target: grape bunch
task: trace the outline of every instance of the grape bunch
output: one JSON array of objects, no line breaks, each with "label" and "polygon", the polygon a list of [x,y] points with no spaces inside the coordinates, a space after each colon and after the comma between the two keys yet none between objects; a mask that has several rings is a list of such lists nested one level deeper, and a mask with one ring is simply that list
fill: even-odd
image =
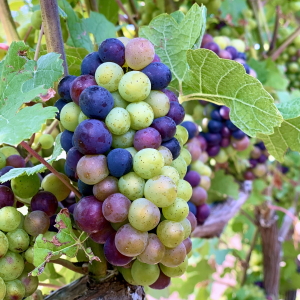
[{"label": "grape bunch", "polygon": [[190,161],[188,151],[182,147],[187,139],[188,134],[186,129],[179,125],[184,119],[185,113],[175,94],[167,89],[172,77],[170,70],[158,57],[151,42],[143,38],[128,39],[123,37],[107,39],[101,43],[98,51],[87,55],[81,65],[81,75],[77,77],[70,75],[63,78],[58,85],[58,92],[62,98],[56,104],[59,110],[57,117],[65,129],[61,136],[61,144],[66,153],[65,173],[75,183],[83,196],[77,204],[69,208],[79,229],[88,233],[93,241],[104,245],[104,253],[107,261],[113,266],[117,266],[125,279],[132,284],[148,286],[159,289],[166,287],[170,282],[170,277],[180,276],[185,272],[188,262],[187,254],[191,251],[191,243],[190,234],[197,224],[195,216],[190,212],[187,202],[191,196],[192,189],[189,183],[183,179]]}]

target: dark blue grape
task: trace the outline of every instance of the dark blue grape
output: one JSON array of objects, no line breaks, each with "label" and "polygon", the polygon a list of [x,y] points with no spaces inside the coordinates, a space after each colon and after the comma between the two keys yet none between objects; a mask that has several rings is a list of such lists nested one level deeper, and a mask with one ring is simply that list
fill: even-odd
[{"label": "dark blue grape", "polygon": [[191,165],[190,165],[188,166],[187,167],[187,172],[191,170]]},{"label": "dark blue grape", "polygon": [[[14,167],[10,166],[6,166],[1,169],[0,170],[0,177],[7,173],[8,172],[12,169],[14,169]],[[0,184],[8,187],[11,188],[11,182],[10,180],[2,183]]]},{"label": "dark blue grape", "polygon": [[249,159],[250,166],[251,168],[255,168],[258,163],[259,162],[255,159]]},{"label": "dark blue grape", "polygon": [[238,58],[242,59],[246,61],[247,60],[247,56],[246,53],[242,52],[238,52],[237,58]]},{"label": "dark blue grape", "polygon": [[250,66],[248,64],[244,63],[241,65],[243,65],[246,72],[248,75],[250,72]]},{"label": "dark blue grape", "polygon": [[62,148],[67,152],[73,147],[72,138],[74,133],[70,131],[66,130],[64,130],[61,135],[60,140]]},{"label": "dark blue grape", "polygon": [[58,87],[58,92],[60,96],[64,99],[69,102],[73,101],[72,100],[70,93],[70,87],[71,83],[78,77],[71,75],[67,75],[59,82]]},{"label": "dark blue grape", "polygon": [[223,121],[223,119],[220,114],[219,110],[213,110],[210,115],[211,117],[211,119],[218,121]]},{"label": "dark blue grape", "polygon": [[78,189],[81,194],[83,197],[93,195],[93,185],[90,185],[86,184],[80,180],[78,180]]},{"label": "dark blue grape", "polygon": [[216,146],[218,145],[209,147],[208,146],[207,153],[210,157],[215,157],[219,153],[221,148],[219,147],[221,146]]},{"label": "dark blue grape", "polygon": [[180,154],[181,149],[180,144],[176,138],[173,138],[167,141],[162,143],[161,145],[167,148],[171,151],[173,158],[174,161]]},{"label": "dark blue grape", "polygon": [[96,71],[96,70],[102,62],[99,56],[98,52],[93,52],[89,54],[83,59],[83,60],[81,64],[81,75],[89,74],[94,76]]},{"label": "dark blue grape", "polygon": [[67,165],[69,169],[70,169],[75,172],[76,171],[76,167],[78,162],[83,156],[84,155],[80,152],[74,147],[72,147],[68,152],[66,158],[66,159],[65,165]]},{"label": "dark blue grape", "polygon": [[64,169],[65,175],[70,179],[75,182],[79,181],[78,180],[78,177],[76,176],[76,172],[70,168],[67,164],[65,164]]},{"label": "dark blue grape", "polygon": [[105,124],[101,121],[93,119],[88,119],[80,123],[75,130],[73,138],[74,145],[81,153],[85,154],[103,154],[109,150],[111,146],[112,142],[112,136]]},{"label": "dark blue grape", "polygon": [[170,109],[167,115],[165,116],[169,117],[175,121],[176,125],[178,125],[182,122],[185,116],[185,112],[183,106],[180,104],[176,102],[170,102]]},{"label": "dark blue grape", "polygon": [[53,225],[56,225],[56,221],[55,220],[57,216],[56,214],[50,217],[50,225],[48,231],[54,232],[58,232],[58,229]]},{"label": "dark blue grape", "polygon": [[173,119],[169,118],[171,117],[164,116],[159,118],[154,119],[152,125],[151,123],[151,127],[152,127],[158,131],[160,133],[162,141],[167,141],[169,140],[175,135],[176,131],[176,124]]},{"label": "dark blue grape", "polygon": [[219,44],[217,44],[214,42],[210,42],[208,43],[207,43],[204,45],[203,46],[204,49],[207,49],[212,51],[216,53],[217,54],[219,54],[220,49],[218,45]]},{"label": "dark blue grape", "polygon": [[198,135],[199,134],[199,130],[197,126],[194,122],[189,121],[185,121],[181,123],[181,126],[185,127],[188,132],[188,138],[191,139]]},{"label": "dark blue grape", "polygon": [[110,174],[115,177],[120,177],[128,173],[132,170],[133,163],[133,159],[131,153],[125,149],[120,148],[116,148],[109,152],[107,156],[107,163]]},{"label": "dark blue grape", "polygon": [[210,133],[217,133],[221,132],[221,131],[223,127],[223,123],[219,121],[214,120],[210,120],[208,123],[208,129]]},{"label": "dark blue grape", "polygon": [[149,77],[151,84],[151,89],[154,90],[160,90],[164,89],[168,86],[172,79],[172,74],[169,68],[164,64],[159,62],[154,62],[156,63],[151,63],[143,69],[141,71]]},{"label": "dark blue grape", "polygon": [[244,138],[246,135],[242,130],[239,129],[235,131],[232,133],[232,135],[236,140],[240,140]]},{"label": "dark blue grape", "polygon": [[266,155],[262,154],[257,160],[258,163],[265,163],[268,159],[268,157]]},{"label": "dark blue grape", "polygon": [[235,47],[231,46],[228,46],[224,49],[227,51],[232,55],[232,59],[236,59],[238,56],[238,51]]},{"label": "dark blue grape", "polygon": [[288,173],[289,169],[289,167],[285,166],[281,165],[283,166],[279,166],[280,171],[284,174]]},{"label": "dark blue grape", "polygon": [[68,207],[68,211],[72,214],[74,213],[75,208],[77,204],[78,203],[74,203]]},{"label": "dark blue grape", "polygon": [[219,145],[222,139],[222,138],[221,134],[217,133],[206,133],[203,135],[207,142],[207,145],[210,146]]},{"label": "dark blue grape", "polygon": [[255,146],[256,146],[261,150],[263,151],[267,149],[266,148],[263,142],[258,142],[260,143],[256,143]]},{"label": "dark blue grape", "polygon": [[58,120],[60,120],[60,113],[62,109],[68,102],[68,101],[62,98],[61,98],[57,100],[54,105],[58,110],[58,112],[56,114],[55,118]]},{"label": "dark blue grape", "polygon": [[238,130],[238,128],[229,120],[226,121],[226,126],[231,132],[234,131]]},{"label": "dark blue grape", "polygon": [[119,40],[115,38],[111,38],[104,40],[99,47],[98,51],[100,59],[104,62],[112,62],[117,64],[121,66],[121,67],[124,65],[125,61],[125,47],[123,43]]},{"label": "dark blue grape", "polygon": [[97,119],[104,120],[105,118],[112,109],[114,105],[114,100],[110,92],[104,88],[100,86],[93,85],[88,87],[84,89],[79,98],[79,104],[82,111],[87,117]]},{"label": "dark blue grape", "polygon": [[189,211],[192,212],[195,216],[197,212],[197,210],[196,205],[190,201],[187,202],[189,207]]}]

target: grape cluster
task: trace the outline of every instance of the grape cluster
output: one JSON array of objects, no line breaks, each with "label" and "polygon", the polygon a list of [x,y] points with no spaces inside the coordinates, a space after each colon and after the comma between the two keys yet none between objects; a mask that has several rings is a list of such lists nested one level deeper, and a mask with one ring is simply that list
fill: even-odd
[{"label": "grape cluster", "polygon": [[65,167],[66,174],[73,182],[77,182],[79,190],[83,196],[71,211],[78,228],[88,233],[91,239],[100,244],[104,244],[104,253],[107,261],[113,266],[117,266],[125,279],[131,284],[146,285],[159,289],[166,287],[170,282],[170,278],[182,275],[187,267],[187,255],[191,250],[190,234],[197,224],[195,216],[190,212],[187,202],[191,197],[192,189],[189,183],[183,179],[190,161],[188,151],[182,147],[188,138],[188,132],[184,127],[179,125],[184,119],[185,113],[175,94],[167,89],[172,77],[170,70],[155,53],[154,47],[147,39],[137,38],[130,40],[126,38],[112,38],[106,40],[99,46],[99,50],[85,57],[81,67],[82,75],[78,77],[70,76],[63,77],[58,86],[58,92],[62,98],[56,106],[60,109],[58,117],[65,130],[61,136],[61,145],[67,153]]}]

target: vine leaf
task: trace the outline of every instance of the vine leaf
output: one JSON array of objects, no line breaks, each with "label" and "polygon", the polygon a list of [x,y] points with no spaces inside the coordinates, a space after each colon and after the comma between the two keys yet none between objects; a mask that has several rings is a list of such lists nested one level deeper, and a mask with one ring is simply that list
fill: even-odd
[{"label": "vine leaf", "polygon": [[280,162],[284,162],[284,155],[290,147],[291,150],[300,152],[300,98],[285,102],[277,104],[278,109],[281,113],[284,119],[280,127],[274,128],[274,134],[270,135],[259,134],[258,138],[262,139],[271,155]]},{"label": "vine leaf", "polygon": [[[43,164],[39,164],[33,167],[19,168],[14,168],[0,177],[0,181],[1,183],[26,174],[28,175],[32,175],[36,173],[40,173],[46,170],[47,169]],[[56,160],[59,155],[63,152],[63,150],[61,146],[60,139],[61,133],[56,137],[55,142],[55,144],[51,158],[46,161],[50,164]]]},{"label": "vine leaf", "polygon": [[243,13],[243,11],[247,10],[248,8],[247,2],[243,0],[235,0],[233,4],[233,0],[223,0],[220,9],[222,19],[229,19],[232,24],[236,26],[241,25],[244,18]]},{"label": "vine leaf", "polygon": [[171,86],[176,87],[181,86],[187,72],[188,68],[186,54],[187,50],[193,48],[195,44],[200,45],[206,24],[206,7],[194,4],[184,17],[183,14],[177,13],[172,15],[162,14],[153,19],[148,26],[142,26],[139,31],[139,36],[146,38],[152,42],[158,55],[165,64],[171,69],[173,77],[171,84]]},{"label": "vine leaf", "polygon": [[[37,104],[32,106],[22,107],[24,103],[32,101],[38,97],[47,94],[47,87],[53,85],[53,80],[57,79],[58,74],[63,72],[62,65],[57,63],[57,56],[48,56],[49,62],[47,63],[47,72],[42,71],[43,68],[40,64],[39,72],[43,72],[45,78],[35,83],[30,84],[26,87],[27,82],[39,78],[39,73],[32,72],[36,62],[27,59],[29,48],[21,41],[12,43],[6,56],[0,63],[0,144],[4,143],[12,145],[15,145],[28,138],[35,132],[39,131],[42,125],[48,119],[54,118],[57,109],[54,107],[49,107],[43,108],[42,104]],[[51,64],[55,65],[55,69],[48,68]],[[46,83],[46,89],[44,84],[36,85],[41,82]],[[57,74],[54,77],[53,73]]]},{"label": "vine leaf", "polygon": [[246,74],[244,67],[239,63],[231,60],[221,59],[212,51],[205,49],[200,49],[196,50],[187,50],[187,61],[190,68],[183,84],[183,96],[180,97],[181,101],[196,100],[203,99],[221,105],[227,105],[230,109],[230,119],[234,124],[250,136],[255,137],[259,133],[269,135],[274,133],[274,127],[280,126],[283,120],[279,111],[276,107],[273,99],[258,80]]},{"label": "vine leaf", "polygon": [[70,217],[68,209],[64,208],[59,213],[56,218],[56,226],[60,232],[53,236],[51,240],[44,238],[42,234],[38,235],[35,242],[34,247],[34,264],[36,267],[30,274],[34,276],[40,275],[43,271],[47,262],[49,262],[53,256],[59,256],[63,254],[70,258],[75,257],[79,249],[83,249],[90,261],[94,260],[101,261],[98,257],[94,256],[90,248],[85,249],[83,245],[84,241],[89,237],[86,233],[82,232],[78,238],[72,227],[72,223]]},{"label": "vine leaf", "polygon": [[235,199],[237,199],[239,195],[239,185],[234,181],[234,177],[230,175],[225,174],[225,170],[218,170],[215,174],[211,181],[211,186],[208,192],[208,198],[209,202],[213,202],[218,201],[225,200],[229,197],[231,197]]}]

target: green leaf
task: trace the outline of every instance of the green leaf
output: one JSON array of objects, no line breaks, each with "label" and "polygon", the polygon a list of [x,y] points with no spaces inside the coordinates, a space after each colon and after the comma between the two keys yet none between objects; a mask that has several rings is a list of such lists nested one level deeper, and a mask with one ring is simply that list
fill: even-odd
[{"label": "green leaf", "polygon": [[36,267],[31,273],[32,276],[40,275],[43,271],[47,262],[49,262],[52,257],[58,255],[58,256],[64,254],[70,258],[75,257],[79,249],[83,249],[90,261],[95,260],[100,261],[99,258],[94,256],[90,249],[84,249],[83,243],[88,237],[87,233],[82,232],[78,238],[73,230],[69,212],[68,209],[62,209],[56,218],[56,226],[59,231],[51,240],[44,239],[42,234],[38,235],[35,241],[34,248],[34,264]]},{"label": "green leaf", "polygon": [[260,179],[257,179],[252,182],[252,190],[250,195],[247,201],[248,204],[257,205],[261,204],[262,203],[266,200],[265,195],[263,195],[263,191],[267,186],[266,182]]},{"label": "green leaf", "polygon": [[180,97],[181,101],[196,100],[203,99],[221,105],[227,105],[230,109],[230,118],[233,123],[247,134],[254,137],[259,133],[267,134],[269,135],[274,133],[274,127],[279,126],[282,121],[282,117],[275,105],[273,99],[258,80],[247,74],[243,66],[237,62],[219,58],[214,52],[206,49],[199,49],[197,50],[189,50],[187,53],[187,60],[190,68],[183,85],[183,96]]},{"label": "green leaf", "polygon": [[58,11],[60,16],[65,19],[67,18],[67,14],[59,7],[58,6]]},{"label": "green leaf", "polygon": [[65,0],[59,0],[58,3],[61,9],[67,14],[67,18],[66,22],[69,32],[69,38],[67,42],[68,45],[74,47],[84,48],[91,52],[93,51],[93,45],[91,41],[86,28],[82,19],[79,18],[69,3]]},{"label": "green leaf", "polygon": [[[48,107],[44,108],[40,103],[29,107],[21,108],[24,103],[32,101],[43,94],[47,94],[47,90],[41,85],[37,87],[38,82],[29,84],[26,88],[27,83],[34,79],[34,72],[32,72],[35,62],[28,60],[26,56],[30,48],[22,42],[14,42],[11,45],[5,59],[0,62],[0,143],[15,145],[28,138],[35,132],[39,131],[43,123],[48,119],[54,118],[57,109],[54,107]],[[44,63],[39,69],[39,73],[44,72],[45,79],[38,81],[45,83],[48,88],[54,83],[51,81],[57,77],[52,75],[52,70],[49,70],[49,74],[43,70]],[[55,56],[50,59],[49,63],[51,66],[52,60],[58,62]],[[59,73],[55,67],[56,76]]]},{"label": "green leaf", "polygon": [[119,8],[117,3],[115,2],[117,1],[105,0],[99,0],[98,3],[99,10],[108,20],[114,24],[116,24],[118,20],[118,14]]},{"label": "green leaf", "polygon": [[214,174],[214,178],[212,178],[211,182],[211,186],[208,192],[208,196],[209,202],[212,202],[221,200],[225,200],[229,197],[231,197],[235,199],[237,199],[239,195],[239,185],[234,181],[234,177],[230,175],[225,174],[225,170],[219,170]]},{"label": "green leaf", "polygon": [[[192,49],[197,42],[201,41],[201,35],[204,32],[203,27],[205,28],[206,20],[205,16],[206,10],[204,6],[200,7],[195,3],[187,13],[184,19],[178,18],[179,13],[176,14],[176,20],[171,15],[165,14],[160,15],[153,19],[148,26],[142,26],[139,31],[139,36],[146,38],[152,42],[155,48],[156,52],[164,63],[169,67],[172,72],[173,78],[171,85],[177,87],[181,87],[183,81],[188,69],[186,54],[187,50]],[[181,22],[177,24],[177,20]]]},{"label": "green leaf", "polygon": [[[0,177],[0,181],[1,183],[12,179],[26,174],[28,175],[32,175],[36,173],[40,173],[45,171],[48,168],[42,164],[41,164],[36,165],[36,166],[28,168],[14,168],[2,176]],[[56,137],[55,141],[55,145],[53,151],[52,157],[46,161],[50,164],[57,159],[57,157],[61,154],[63,150],[60,143],[60,139],[61,133]]]},{"label": "green leaf", "polygon": [[66,56],[69,72],[71,74],[77,76],[81,75],[81,65],[82,61],[87,54],[89,53],[86,49],[82,48],[78,48],[68,47],[65,49],[66,55]]},{"label": "green leaf", "polygon": [[196,295],[195,300],[202,300],[206,299],[206,300],[210,299],[210,293],[207,287],[200,287]]},{"label": "green leaf", "polygon": [[91,33],[94,35],[95,41],[98,45],[99,44],[106,39],[116,37],[116,30],[114,24],[107,20],[105,16],[102,14],[95,12],[91,11],[90,13],[90,17],[86,19],[83,19],[83,22],[89,33]]},{"label": "green leaf", "polygon": [[220,9],[221,13],[221,17],[222,19],[226,19],[226,17],[230,16],[230,20],[232,24],[236,26],[239,25],[239,21],[244,18],[243,17],[243,13],[242,12],[248,8],[247,4],[245,0],[223,0]]}]

